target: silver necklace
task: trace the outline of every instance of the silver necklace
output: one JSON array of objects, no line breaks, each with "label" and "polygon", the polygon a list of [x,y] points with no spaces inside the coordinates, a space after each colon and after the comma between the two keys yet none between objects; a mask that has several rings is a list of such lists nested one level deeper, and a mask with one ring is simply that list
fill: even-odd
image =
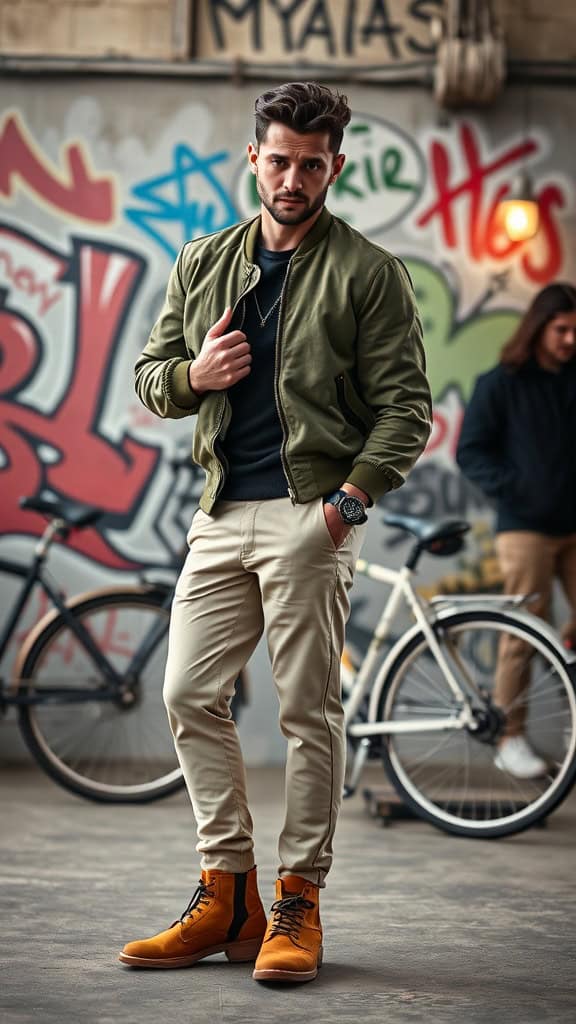
[{"label": "silver necklace", "polygon": [[267,312],[263,314],[257,299],[256,292],[254,289],[253,295],[256,308],[260,323],[260,328],[264,328],[267,322],[280,303],[283,297],[285,288],[289,264],[288,263],[284,277],[280,293],[279,294],[274,302]]},{"label": "silver necklace", "polygon": [[283,292],[283,288],[273,304],[264,316],[262,312],[254,291],[254,299],[258,316],[260,320],[260,327],[263,328],[272,314],[279,304],[281,300]]}]

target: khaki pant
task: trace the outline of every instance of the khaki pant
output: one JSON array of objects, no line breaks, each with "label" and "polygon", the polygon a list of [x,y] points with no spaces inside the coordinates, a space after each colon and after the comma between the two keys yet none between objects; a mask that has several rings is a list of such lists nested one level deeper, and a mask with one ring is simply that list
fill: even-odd
[{"label": "khaki pant", "polygon": [[285,819],[279,842],[280,874],[296,874],[321,886],[332,860],[332,840],[341,798],[345,761],[345,742],[340,691],[340,660],[349,608],[348,593],[365,528],[353,527],[342,546],[336,550],[325,522],[321,499],[294,507],[288,498],[265,501],[219,502],[211,516],[197,510],[188,537],[190,550],[179,580],[172,609],[164,695],[177,751],[195,814],[203,868],[243,873],[254,865],[252,822],[247,804],[244,768],[236,728],[228,710],[235,680],[265,629],[279,704],[279,723],[287,742]]},{"label": "khaki pant", "polygon": [[[537,593],[537,597],[527,606],[532,612],[544,618],[549,618],[554,578],[559,578],[569,603],[571,611],[570,620],[562,631],[567,635],[574,634],[576,627],[576,534],[560,537],[555,537],[528,531],[511,531],[497,534],[496,546],[506,594],[522,594]],[[530,648],[520,640],[505,636],[500,645],[495,684],[495,702],[508,711],[507,733],[512,736],[523,732],[525,721],[525,705],[522,698],[530,683]]]}]

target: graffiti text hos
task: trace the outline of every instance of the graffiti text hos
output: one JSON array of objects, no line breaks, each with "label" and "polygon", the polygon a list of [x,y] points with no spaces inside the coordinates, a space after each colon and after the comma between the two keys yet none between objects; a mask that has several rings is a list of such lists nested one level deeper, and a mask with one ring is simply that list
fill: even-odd
[{"label": "graffiti text hos", "polygon": [[[483,159],[477,134],[471,124],[462,122],[452,150],[444,141],[434,138],[430,145],[430,163],[432,202],[417,216],[417,227],[422,228],[435,221],[440,225],[442,243],[452,250],[466,251],[471,261],[480,262],[487,258],[500,262],[509,262],[517,253],[522,272],[531,283],[543,285],[556,276],[563,265],[563,250],[561,237],[554,212],[567,206],[568,198],[557,183],[538,184],[535,193],[540,213],[540,230],[535,243],[513,242],[505,234],[498,210],[499,203],[509,194],[511,177],[523,167],[525,161],[539,154],[539,145],[534,139],[528,139],[503,148],[499,153]],[[493,179],[505,169],[510,176],[507,183],[496,184]],[[459,219],[458,213],[462,203],[465,210],[464,218]]]}]

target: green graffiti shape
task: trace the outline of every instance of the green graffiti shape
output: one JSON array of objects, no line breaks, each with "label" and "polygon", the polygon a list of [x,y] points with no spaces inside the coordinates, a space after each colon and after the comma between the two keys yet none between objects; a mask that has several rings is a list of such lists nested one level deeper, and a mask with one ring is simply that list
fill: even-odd
[{"label": "green graffiti shape", "polygon": [[363,191],[357,186],[348,180],[355,174],[358,167],[357,162],[350,160],[344,166],[334,184],[334,194],[339,197],[343,194],[350,195],[359,199],[363,199]]},{"label": "green graffiti shape", "polygon": [[390,189],[396,189],[412,191],[418,191],[418,186],[415,182],[402,181],[398,180],[398,176],[401,172],[403,164],[403,157],[401,151],[395,147],[390,147],[381,154],[381,169],[382,179],[386,187]]},{"label": "green graffiti shape", "polygon": [[[420,259],[405,259],[405,264],[412,278],[423,323],[428,375],[434,401],[440,401],[450,387],[457,387],[465,403],[469,399],[477,376],[493,367],[497,363],[501,347],[511,335],[519,320],[519,313],[511,310],[489,310],[484,312],[478,307],[463,320],[458,321],[456,309],[457,298],[450,289],[447,279],[438,268]],[[492,294],[487,292],[484,301]]]}]

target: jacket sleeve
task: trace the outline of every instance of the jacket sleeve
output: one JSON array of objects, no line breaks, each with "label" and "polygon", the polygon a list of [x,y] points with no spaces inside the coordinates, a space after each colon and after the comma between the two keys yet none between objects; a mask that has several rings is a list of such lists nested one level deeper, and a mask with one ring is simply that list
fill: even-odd
[{"label": "jacket sleeve", "polygon": [[182,249],[170,275],[163,307],[151,333],[147,344],[135,365],[135,390],[142,403],[152,412],[163,418],[180,418],[196,414],[203,399],[193,392],[189,385],[188,370],[192,361],[186,347],[183,334],[184,303],[186,294],[182,274],[182,260],[184,249]]},{"label": "jacket sleeve", "polygon": [[470,400],[464,414],[456,455],[456,461],[464,476],[477,486],[485,495],[495,498],[500,497],[504,491],[513,485],[513,471],[502,456],[503,441],[506,418],[506,409],[502,392],[498,379],[492,371],[477,380]]},{"label": "jacket sleeve", "polygon": [[400,261],[392,258],[379,267],[370,284],[359,313],[357,365],[359,383],[363,398],[372,411],[376,421],[356,459],[347,480],[369,494],[374,502],[387,491],[399,487],[425,447],[431,430],[432,414],[431,394],[425,372],[425,357],[422,338],[422,327],[409,275]]}]

